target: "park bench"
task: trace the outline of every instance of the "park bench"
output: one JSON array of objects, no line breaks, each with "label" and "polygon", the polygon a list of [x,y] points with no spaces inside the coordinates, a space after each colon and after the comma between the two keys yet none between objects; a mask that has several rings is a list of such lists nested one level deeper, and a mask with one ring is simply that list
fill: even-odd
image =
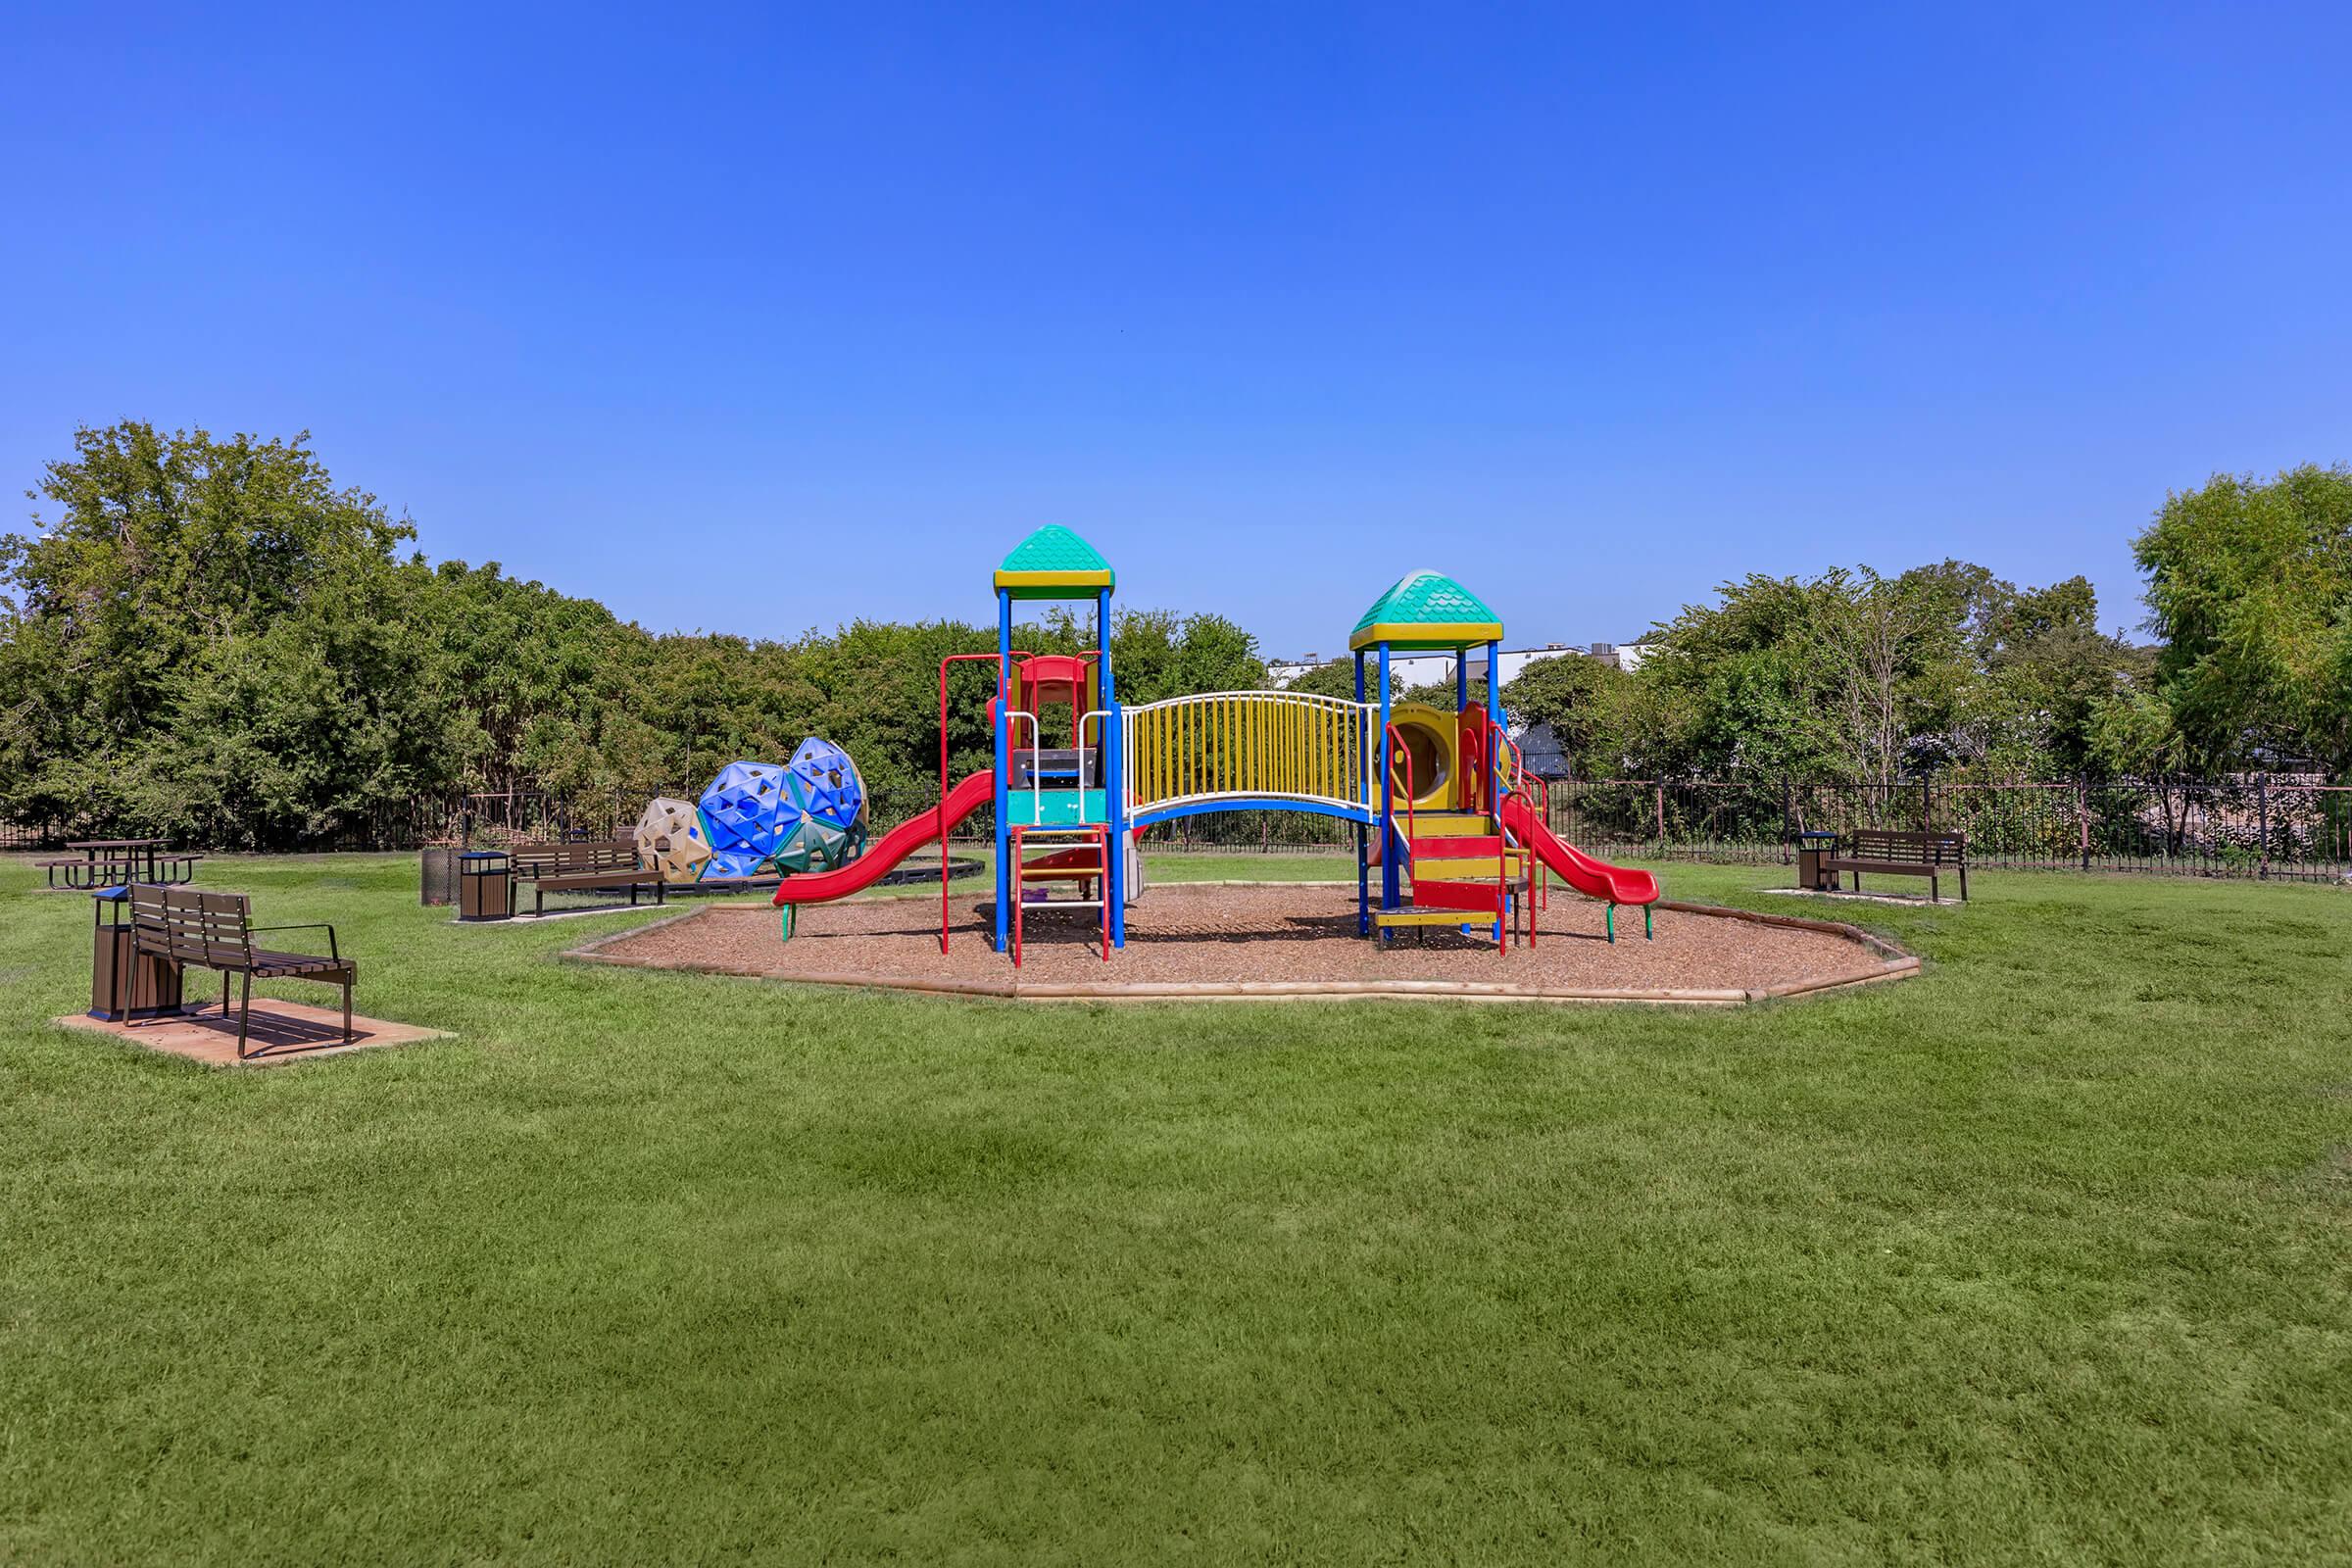
[{"label": "park bench", "polygon": [[636,905],[640,888],[653,888],[658,904],[665,903],[665,883],[658,871],[640,865],[634,843],[624,840],[568,843],[519,844],[511,851],[514,877],[532,886],[534,894],[534,916],[544,915],[544,897],[550,892],[628,889],[631,906]]},{"label": "park bench", "polygon": [[[228,977],[240,976],[237,1057],[246,1059],[250,1020],[251,983],[256,979],[298,978],[341,986],[344,1044],[353,1043],[352,997],[357,962],[341,957],[333,925],[318,923],[259,927],[250,922],[249,901],[245,895],[206,892],[136,883],[130,889],[134,954],[184,967],[192,965],[216,970],[223,974],[222,1016],[228,1015]],[[330,952],[324,956],[256,947],[254,936],[298,930],[325,930]]]},{"label": "park bench", "polygon": [[1852,872],[1854,891],[1861,892],[1863,873],[1923,876],[1930,880],[1932,901],[1939,898],[1939,874],[1945,870],[1956,870],[1963,902],[1968,899],[1965,834],[1903,830],[1857,829],[1848,834],[1841,850],[1821,859],[1824,872]]}]

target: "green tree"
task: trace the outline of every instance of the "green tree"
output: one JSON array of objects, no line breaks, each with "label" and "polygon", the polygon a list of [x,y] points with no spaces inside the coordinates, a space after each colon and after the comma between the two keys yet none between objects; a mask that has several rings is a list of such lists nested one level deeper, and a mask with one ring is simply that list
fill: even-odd
[{"label": "green tree", "polygon": [[2002,772],[2071,773],[2101,765],[2094,743],[2100,706],[2144,686],[2153,669],[2153,650],[2132,645],[2098,631],[2096,595],[2086,578],[2076,576],[2041,590],[2008,591],[1975,638],[1975,655],[1983,673],[1966,702],[1963,726],[1973,738],[1972,756],[1995,760]]},{"label": "green tree", "polygon": [[1586,777],[1617,777],[1643,753],[1642,715],[1647,707],[1639,678],[1602,662],[1573,653],[1533,662],[1501,689],[1505,716],[1514,730],[1547,724],[1575,771]]},{"label": "green tree", "polygon": [[2135,560],[2148,576],[2149,624],[2163,639],[2156,674],[2192,760],[2208,768],[2243,765],[2259,749],[2311,755],[2339,776],[2352,767],[2352,468],[2303,466],[2261,482],[2251,475],[2217,475],[2199,489],[2171,495],[2134,543]]},{"label": "green tree", "polygon": [[1112,650],[1121,704],[1140,705],[1171,697],[1220,691],[1254,691],[1266,686],[1265,663],[1254,637],[1225,616],[1208,612],[1182,614],[1162,610],[1120,611],[1114,617]]},{"label": "green tree", "polygon": [[2176,770],[2183,760],[2186,749],[2169,705],[2152,693],[2126,690],[2103,698],[2092,705],[2088,726],[2088,760],[2103,772],[2118,776],[2152,777]]},{"label": "green tree", "polygon": [[299,436],[290,442],[160,430],[133,421],[76,432],[74,457],[48,465],[38,492],[63,512],[35,519],[38,536],[0,539],[0,576],[13,603],[0,704],[12,763],[0,802],[12,814],[75,818],[231,843],[280,843],[338,830],[445,779],[449,711],[422,673],[434,655],[427,616],[417,613],[421,571],[394,555],[414,534],[362,491],[337,488]]},{"label": "green tree", "polygon": [[1352,657],[1325,662],[1291,681],[1287,691],[1352,701],[1355,696],[1354,661]]}]

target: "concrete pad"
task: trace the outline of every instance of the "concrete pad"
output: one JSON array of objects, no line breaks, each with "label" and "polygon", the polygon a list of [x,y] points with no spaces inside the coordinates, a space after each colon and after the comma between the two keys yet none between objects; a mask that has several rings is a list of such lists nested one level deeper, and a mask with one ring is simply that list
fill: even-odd
[{"label": "concrete pad", "polygon": [[1897,906],[1964,906],[1964,901],[1954,897],[1931,898],[1926,893],[1912,894],[1884,894],[1872,892],[1835,891],[1784,887],[1761,890],[1772,895],[1817,899],[1835,902],[1859,902]]},{"label": "concrete pad", "polygon": [[106,1022],[80,1013],[53,1019],[60,1026],[86,1030],[212,1066],[266,1065],[448,1037],[445,1031],[353,1015],[354,1042],[344,1044],[340,1007],[318,1007],[272,998],[255,997],[252,1004],[247,1055],[241,1062],[236,1054],[237,1019],[233,1010],[224,1017],[217,1001],[205,1004],[201,1012],[190,1010],[149,1022]]}]

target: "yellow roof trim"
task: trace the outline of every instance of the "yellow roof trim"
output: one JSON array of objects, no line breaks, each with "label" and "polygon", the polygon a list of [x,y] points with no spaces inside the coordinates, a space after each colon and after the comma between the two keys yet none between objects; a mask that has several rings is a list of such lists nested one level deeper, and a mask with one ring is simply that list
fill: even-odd
[{"label": "yellow roof trim", "polygon": [[1502,639],[1501,622],[1380,622],[1364,626],[1352,635],[1349,645],[1351,652],[1373,647],[1383,642],[1419,647],[1461,647]]},{"label": "yellow roof trim", "polygon": [[1082,588],[1097,589],[1114,586],[1114,573],[1104,568],[1094,570],[997,570],[994,574],[994,586],[1000,589],[1041,588]]}]

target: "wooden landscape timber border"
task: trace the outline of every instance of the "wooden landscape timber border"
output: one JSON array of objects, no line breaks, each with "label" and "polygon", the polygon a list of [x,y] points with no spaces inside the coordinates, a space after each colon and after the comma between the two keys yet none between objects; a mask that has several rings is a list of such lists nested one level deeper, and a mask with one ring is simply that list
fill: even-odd
[{"label": "wooden landscape timber border", "polygon": [[559,955],[559,959],[643,969],[763,979],[786,984],[907,991],[919,994],[1030,1002],[1340,1001],[1350,1000],[1467,1002],[1610,1003],[1659,1005],[1733,1006],[1909,978],[1922,972],[1922,960],[1902,948],[1851,924],[1663,899],[1656,908],[1837,936],[1854,942],[1875,956],[1873,964],[1850,971],[1756,989],[1553,988],[1439,980],[1076,984],[1021,981],[1009,972],[1004,980],[967,980],[830,971],[787,973],[748,964],[679,962],[609,954],[603,950],[663,926],[720,915],[733,906],[710,906],[602,936]]}]

